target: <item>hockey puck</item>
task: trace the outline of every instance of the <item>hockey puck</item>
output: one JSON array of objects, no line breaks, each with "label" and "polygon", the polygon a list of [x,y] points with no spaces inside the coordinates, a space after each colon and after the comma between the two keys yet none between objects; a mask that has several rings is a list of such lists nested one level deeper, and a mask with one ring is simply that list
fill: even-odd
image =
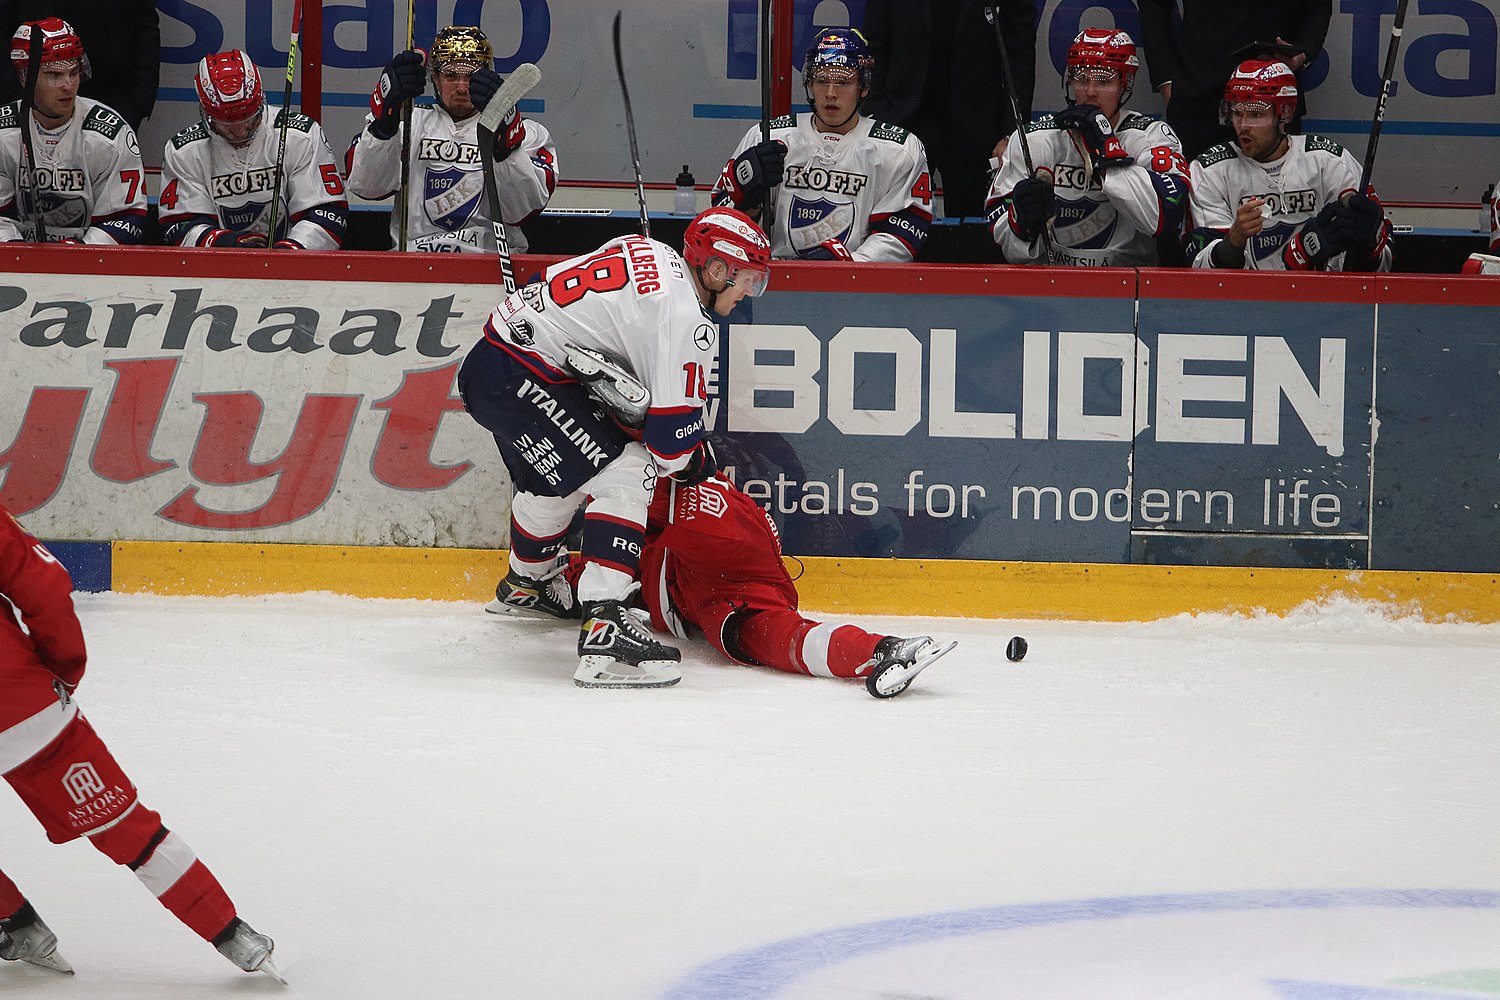
[{"label": "hockey puck", "polygon": [[1028,644],[1026,639],[1020,636],[1014,636],[1009,641],[1006,648],[1006,653],[1007,659],[1013,662],[1019,662],[1026,656],[1028,649]]}]

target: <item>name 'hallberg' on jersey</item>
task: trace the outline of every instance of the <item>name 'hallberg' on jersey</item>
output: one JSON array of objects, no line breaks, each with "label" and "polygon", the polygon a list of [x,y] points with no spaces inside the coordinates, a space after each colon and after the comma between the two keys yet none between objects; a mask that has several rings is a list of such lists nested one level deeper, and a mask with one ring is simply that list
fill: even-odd
[{"label": "name 'hallberg' on jersey", "polygon": [[213,175],[211,179],[211,191],[214,199],[224,199],[241,195],[270,192],[274,186],[274,168],[266,167]]},{"label": "name 'hallberg' on jersey", "polygon": [[798,188],[854,195],[858,195],[868,181],[867,175],[846,171],[834,170],[814,165],[797,165],[788,163],[785,168],[785,185],[790,188]]}]

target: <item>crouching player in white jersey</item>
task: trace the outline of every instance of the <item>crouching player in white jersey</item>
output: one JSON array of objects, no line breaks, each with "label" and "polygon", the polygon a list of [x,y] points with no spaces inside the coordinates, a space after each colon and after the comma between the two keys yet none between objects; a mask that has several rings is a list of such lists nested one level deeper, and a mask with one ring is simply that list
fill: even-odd
[{"label": "crouching player in white jersey", "polygon": [[[1124,31],[1085,29],[1076,36],[1068,51],[1064,87],[1069,108],[1022,126],[1037,175],[1029,174],[1019,133],[1013,134],[985,203],[994,238],[1009,264],[1047,263],[1076,266],[1153,266],[1158,263],[1157,236],[1178,235],[1188,199],[1188,169],[1178,137],[1167,124],[1151,116],[1125,109],[1139,64],[1134,43]],[[1050,226],[1052,249],[1050,260],[1043,236]]]},{"label": "crouching player in white jersey", "polygon": [[1187,252],[1192,267],[1274,270],[1386,271],[1392,266],[1388,224],[1374,191],[1357,192],[1362,166],[1335,141],[1314,135],[1288,135],[1285,129],[1297,107],[1297,82],[1289,66],[1275,61],[1251,60],[1241,63],[1227,84],[1220,118],[1235,129],[1236,143],[1212,146],[1193,162]]},{"label": "crouching player in white jersey", "polygon": [[[200,105],[201,121],[175,134],[165,145],[158,207],[165,244],[204,247],[265,247],[272,243],[282,249],[335,250],[341,247],[347,227],[347,204],[337,166],[320,125],[310,117],[282,108],[271,126],[263,127],[266,106],[260,73],[247,55],[238,49],[206,56],[198,65],[195,83]],[[276,234],[268,233],[283,117],[287,126]]]},{"label": "crouching player in white jersey", "polygon": [[[494,69],[491,43],[478,27],[449,26],[437,33],[429,60],[437,106],[412,108],[408,200],[408,247],[399,247],[399,212],[392,212],[391,241],[397,249],[438,252],[496,252],[493,225],[484,193],[481,155],[491,157],[510,251],[524,253],[529,244],[519,228],[546,207],[557,181],[557,150],[546,127],[511,108],[496,133],[493,149],[480,150],[477,130],[479,115],[504,81]],[[424,94],[424,54],[417,49],[398,53],[384,70],[373,93],[366,127],[351,144],[345,161],[348,189],[364,199],[377,200],[401,194],[401,103]]]},{"label": "crouching player in white jersey", "polygon": [[[79,85],[90,75],[82,43],[69,24],[57,17],[20,25],[12,40],[10,58],[24,88],[30,72],[36,71],[34,103],[22,121],[22,100],[0,108],[0,241],[45,241],[105,245],[142,243],[147,208],[142,161],[136,134],[123,117],[102,103],[78,95]],[[40,66],[30,67],[33,30],[41,34]],[[29,139],[23,143],[22,128],[29,131]]]},{"label": "crouching player in white jersey", "polygon": [[[658,474],[695,484],[716,471],[704,437],[705,378],[717,355],[718,323],[745,297],[761,293],[769,280],[770,246],[759,226],[736,210],[714,207],[687,225],[682,254],[649,238],[629,236],[610,241],[594,253],[553,264],[539,281],[517,290],[495,308],[458,374],[459,392],[469,413],[494,436],[513,483],[509,572],[497,589],[496,611],[582,619],[575,682],[582,687],[647,687],[672,685],[681,679],[678,650],[657,642],[630,613],[625,602],[637,582],[647,511]],[[637,439],[596,404],[583,380],[598,374],[598,357],[578,354],[582,348],[616,360],[649,394]],[[574,594],[561,574],[566,566],[565,540],[578,509],[585,511],[581,548],[584,565]]]},{"label": "crouching player in white jersey", "polygon": [[916,258],[925,244],[932,219],[930,180],[925,150],[919,138],[906,130],[859,115],[858,104],[868,93],[874,62],[862,36],[853,29],[829,29],[818,34],[804,61],[804,86],[811,112],[772,121],[769,141],[760,142],[758,127],[746,132],[710,194],[715,205],[731,205],[758,220],[769,199],[773,257],[908,263]]},{"label": "crouching player in white jersey", "polygon": [[[0,505],[0,602],[7,612],[0,616],[0,773],[36,817],[53,843],[64,844],[82,837],[113,862],[130,869],[165,908],[242,970],[281,977],[271,959],[274,943],[241,919],[221,884],[180,835],[164,826],[161,815],[141,802],[136,789],[80,709],[73,695],[86,674],[87,654],[84,636],[70,596],[74,586],[67,570]],[[0,871],[0,959],[24,962],[70,975],[74,971],[58,951],[58,939],[14,882]]]}]

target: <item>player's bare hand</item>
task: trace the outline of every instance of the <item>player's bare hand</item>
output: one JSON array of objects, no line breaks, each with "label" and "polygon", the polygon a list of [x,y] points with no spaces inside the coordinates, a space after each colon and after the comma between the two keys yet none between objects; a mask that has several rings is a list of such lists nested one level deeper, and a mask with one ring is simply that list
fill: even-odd
[{"label": "player's bare hand", "polygon": [[1252,197],[1239,206],[1234,222],[1226,235],[1227,240],[1236,247],[1244,248],[1249,238],[1262,232],[1266,217],[1262,214],[1262,207],[1265,203],[1263,199]]}]

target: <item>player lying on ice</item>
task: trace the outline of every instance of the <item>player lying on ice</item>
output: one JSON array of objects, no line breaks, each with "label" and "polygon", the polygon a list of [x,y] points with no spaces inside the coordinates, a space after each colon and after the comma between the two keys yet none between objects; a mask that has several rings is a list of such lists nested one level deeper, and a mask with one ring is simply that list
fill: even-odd
[{"label": "player lying on ice", "polygon": [[[50,841],[62,845],[81,836],[116,863],[128,867],[168,910],[244,972],[263,971],[284,983],[271,960],[273,941],[244,922],[219,882],[182,839],[163,824],[161,816],[140,802],[135,788],[72,698],[85,672],[86,650],[82,630],[71,600],[72,582],[66,569],[0,506],[0,595],[17,613],[0,615],[0,772],[42,824]],[[57,938],[15,884],[0,871],[0,959],[25,962],[67,974],[74,971],[57,951]]]},{"label": "player lying on ice", "polygon": [[[641,600],[654,628],[686,640],[690,628],[700,631],[710,644],[735,662],[818,676],[864,679],[868,691],[879,699],[902,694],[920,672],[957,645],[937,643],[929,636],[906,638],[871,633],[854,625],[819,622],[798,612],[798,592],[782,561],[779,532],[765,510],[715,469],[711,448],[703,448],[709,464],[703,479],[689,485],[671,477],[658,478],[649,509],[639,565]],[[541,581],[524,580],[511,573],[501,582],[487,611],[525,617],[577,618],[578,612],[568,581],[576,579],[584,564],[577,554],[568,561],[559,558],[554,574]],[[607,410],[625,425],[637,424],[647,405],[647,395],[624,370],[604,359],[594,380],[586,383]]]}]

